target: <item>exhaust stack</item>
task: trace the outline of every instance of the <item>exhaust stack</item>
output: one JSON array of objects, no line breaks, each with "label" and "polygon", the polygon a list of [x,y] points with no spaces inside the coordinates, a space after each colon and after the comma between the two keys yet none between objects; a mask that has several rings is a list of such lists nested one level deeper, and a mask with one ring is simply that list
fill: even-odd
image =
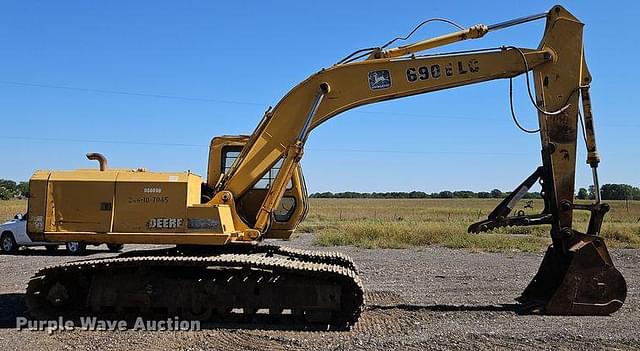
[{"label": "exhaust stack", "polygon": [[99,164],[100,171],[106,171],[107,169],[108,164],[107,160],[105,156],[99,153],[87,153],[86,156],[89,160],[96,160],[100,163]]}]

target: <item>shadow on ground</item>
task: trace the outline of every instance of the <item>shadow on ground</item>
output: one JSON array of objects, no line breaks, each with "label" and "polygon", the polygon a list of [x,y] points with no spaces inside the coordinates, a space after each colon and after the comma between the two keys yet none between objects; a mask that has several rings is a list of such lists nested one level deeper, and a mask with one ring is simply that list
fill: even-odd
[{"label": "shadow on ground", "polygon": [[26,315],[25,293],[6,293],[4,294],[0,294],[0,328],[16,328],[16,318],[22,316]]},{"label": "shadow on ground", "polygon": [[373,305],[367,305],[366,309],[371,311],[380,310],[386,310],[397,309],[415,312],[423,311],[440,312],[453,312],[457,311],[466,312],[480,311],[499,312],[512,312],[521,313],[521,304],[509,304],[487,305],[457,305],[453,304],[445,305],[447,304],[424,305],[403,304],[383,305]]},{"label": "shadow on ground", "polygon": [[[421,312],[425,311],[434,312],[450,312],[454,311],[465,312],[484,311],[513,312],[518,313],[520,305],[516,304],[486,305],[442,305],[444,304],[431,305],[393,304],[395,305],[367,305],[365,310],[372,311],[397,309],[414,312]],[[221,323],[213,322],[201,322],[201,329],[243,329],[266,330],[327,330],[321,326],[302,323],[290,324],[289,323],[281,324],[273,323],[273,321],[262,321],[258,320],[253,322],[225,322]],[[23,293],[6,293],[0,295],[0,329],[16,328],[16,319],[19,317],[27,317],[26,308],[26,295]],[[129,323],[131,327],[135,323]]]},{"label": "shadow on ground", "polygon": [[[330,330],[325,326],[314,324],[308,324],[302,321],[295,323],[288,322],[282,324],[274,323],[274,319],[254,319],[254,322],[244,321],[233,321],[217,322],[213,321],[201,322],[200,329],[224,329],[235,330],[239,329],[246,330],[279,330],[302,331],[317,331]],[[0,295],[0,329],[13,329],[17,328],[17,317],[25,317],[30,320],[35,320],[28,317],[26,303],[26,294],[22,293],[6,293]],[[127,325],[129,329],[134,329],[137,321],[134,317],[127,320]],[[64,321],[71,320],[75,322],[75,325],[83,325],[79,322],[79,318],[63,318]],[[58,316],[50,319],[58,323]],[[343,328],[341,329],[331,329],[335,331],[348,330]],[[145,323],[155,319],[144,319]],[[104,320],[114,320],[111,318],[104,318]],[[157,319],[163,321],[167,321],[167,319]]]}]

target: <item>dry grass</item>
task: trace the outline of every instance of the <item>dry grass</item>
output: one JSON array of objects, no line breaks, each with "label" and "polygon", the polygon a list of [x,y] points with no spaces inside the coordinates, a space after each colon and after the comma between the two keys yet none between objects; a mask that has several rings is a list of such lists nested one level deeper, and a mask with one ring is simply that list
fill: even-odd
[{"label": "dry grass", "polygon": [[[485,251],[541,251],[550,243],[548,226],[516,227],[498,229],[486,234],[476,235],[467,233],[466,229],[469,224],[485,218],[491,212],[500,200],[490,199],[316,199],[311,199],[310,214],[298,230],[302,232],[312,232],[316,234],[316,243],[325,246],[352,245],[369,248],[401,248],[414,246],[435,245]],[[627,204],[623,201],[609,201],[613,208],[606,216],[602,234],[608,241],[610,247],[640,248],[640,202],[636,201]],[[575,227],[579,230],[585,231],[588,221],[588,213],[577,212],[575,218]],[[526,209],[527,213],[538,213],[543,207],[542,200],[535,200],[532,209]]]},{"label": "dry grass", "polygon": [[[469,224],[485,218],[499,201],[492,199],[311,199],[311,206],[308,218],[298,227],[298,232],[312,232],[316,234],[316,243],[325,246],[353,245],[370,248],[401,248],[430,245],[440,245],[453,248],[462,248],[485,251],[541,251],[549,244],[548,226],[502,228],[486,234],[475,235],[466,233],[466,229]],[[640,248],[640,201],[632,201],[628,203],[621,201],[608,201],[613,207],[605,218],[602,235],[607,238],[609,247]],[[10,219],[17,213],[25,213],[27,205],[27,200],[0,201],[0,221]],[[578,230],[585,230],[588,222],[588,212],[576,212],[575,225]],[[538,213],[542,208],[542,200],[534,200],[533,209],[527,209],[528,213]]]},{"label": "dry grass", "polygon": [[16,214],[21,213],[25,213],[27,209],[27,200],[0,200],[0,222],[3,222],[9,219],[12,219]]}]

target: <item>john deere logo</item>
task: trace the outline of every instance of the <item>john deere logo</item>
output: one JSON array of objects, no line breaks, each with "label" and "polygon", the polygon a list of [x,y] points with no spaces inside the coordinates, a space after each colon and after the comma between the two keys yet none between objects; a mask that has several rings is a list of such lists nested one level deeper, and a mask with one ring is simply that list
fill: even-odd
[{"label": "john deere logo", "polygon": [[390,72],[387,70],[380,70],[378,71],[373,71],[368,73],[368,80],[370,89],[374,90],[383,89],[391,87],[391,81]]},{"label": "john deere logo", "polygon": [[153,229],[170,229],[182,227],[183,223],[183,218],[151,218],[147,224],[148,228]]}]

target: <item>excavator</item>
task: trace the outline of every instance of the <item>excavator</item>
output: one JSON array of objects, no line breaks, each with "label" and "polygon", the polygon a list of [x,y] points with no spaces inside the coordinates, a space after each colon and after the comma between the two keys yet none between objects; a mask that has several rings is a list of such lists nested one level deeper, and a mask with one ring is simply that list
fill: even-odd
[{"label": "excavator", "polygon": [[[511,97],[512,117],[521,129],[541,136],[541,164],[483,220],[469,226],[469,232],[480,233],[507,226],[548,225],[552,241],[535,276],[517,299],[522,312],[556,315],[610,315],[624,304],[627,289],[625,280],[614,265],[600,230],[609,206],[600,199],[597,169],[600,161],[596,143],[590,95],[591,76],[584,57],[583,24],[562,6],[555,6],[547,12],[490,25],[479,24],[466,28],[446,19],[434,19],[423,22],[444,21],[458,28],[455,32],[395,47],[391,44],[409,37],[398,37],[384,45],[358,50],[328,68],[323,68],[290,90],[273,108],[269,108],[250,136],[218,136],[211,141],[206,182],[191,172],[152,172],[145,169],[111,169],[101,154],[87,154],[89,159],[100,161],[100,168],[65,171],[36,171],[31,178],[27,228],[32,240],[94,242],[117,244],[164,244],[170,248],[132,251],[116,257],[75,261],[41,269],[28,282],[26,300],[29,315],[39,319],[93,315],[108,318],[179,318],[206,321],[233,321],[318,326],[334,329],[350,328],[356,323],[365,305],[365,295],[356,264],[347,256],[337,253],[297,249],[265,243],[264,238],[288,239],[307,213],[309,205],[300,163],[308,137],[314,128],[343,112],[359,106],[478,83],[524,75],[530,100],[538,115],[539,130],[527,130],[517,122]],[[534,49],[507,46],[432,54],[430,50],[466,40],[478,39],[491,32],[543,18],[547,21],[540,45]],[[595,200],[588,204],[574,202],[577,139],[581,133],[585,140],[588,165],[592,168]],[[538,214],[511,213],[517,203],[537,181],[541,185],[544,209]],[[573,227],[574,211],[588,211],[591,218],[584,233]]]}]

